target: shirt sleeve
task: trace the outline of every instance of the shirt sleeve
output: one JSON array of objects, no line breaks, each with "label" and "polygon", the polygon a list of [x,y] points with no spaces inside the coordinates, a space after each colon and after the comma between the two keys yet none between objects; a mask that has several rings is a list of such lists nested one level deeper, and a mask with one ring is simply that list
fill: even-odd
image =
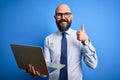
[{"label": "shirt sleeve", "polygon": [[96,51],[94,47],[93,47],[91,42],[87,45],[83,45],[82,49],[80,50],[82,50],[82,54],[84,59],[84,61],[88,67],[93,68],[93,69],[97,67],[98,60],[97,57]]},{"label": "shirt sleeve", "polygon": [[45,60],[46,62],[50,62],[51,61],[50,57],[49,44],[49,39],[47,38],[45,38],[44,45],[44,54]]}]

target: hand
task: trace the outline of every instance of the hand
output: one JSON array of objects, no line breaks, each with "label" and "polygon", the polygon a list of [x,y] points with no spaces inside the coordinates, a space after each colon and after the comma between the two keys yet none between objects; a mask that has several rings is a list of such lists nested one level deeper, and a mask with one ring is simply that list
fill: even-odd
[{"label": "hand", "polygon": [[91,41],[90,40],[88,36],[85,31],[84,27],[84,23],[83,25],[82,23],[81,30],[76,32],[77,38],[77,40],[81,41],[82,43],[86,40],[87,40]]},{"label": "hand", "polygon": [[35,77],[35,76],[39,76],[41,74],[39,72],[35,70],[34,66],[33,66],[30,64],[29,63],[27,70],[26,68],[26,72]]}]

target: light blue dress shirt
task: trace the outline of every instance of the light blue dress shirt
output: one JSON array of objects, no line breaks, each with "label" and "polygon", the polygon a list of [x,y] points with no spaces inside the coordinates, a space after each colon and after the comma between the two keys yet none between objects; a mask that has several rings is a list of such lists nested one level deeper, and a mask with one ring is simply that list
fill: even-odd
[{"label": "light blue dress shirt", "polygon": [[[67,57],[68,61],[68,80],[82,80],[82,67],[81,62],[82,64],[82,59],[83,59],[87,66],[91,68],[96,68],[97,64],[97,57],[95,49],[92,45],[90,41],[89,45],[86,46],[81,43],[81,41],[78,41],[77,38],[76,34],[76,30],[74,30],[70,28],[67,32],[66,30],[67,34],[66,33],[67,40],[67,46],[68,50],[67,48],[68,52],[67,50],[68,58]],[[45,38],[44,49],[44,54],[46,62],[50,62],[60,64],[61,48],[61,43],[62,35],[60,31],[58,31],[50,35]],[[56,73],[50,76],[50,79],[53,80],[58,80],[59,76],[59,71],[60,73],[59,69],[57,72],[56,70]]]}]

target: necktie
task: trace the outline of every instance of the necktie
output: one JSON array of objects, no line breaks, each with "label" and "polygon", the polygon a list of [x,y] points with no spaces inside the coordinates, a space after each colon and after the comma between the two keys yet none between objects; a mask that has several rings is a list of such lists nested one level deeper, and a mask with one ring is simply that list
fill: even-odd
[{"label": "necktie", "polygon": [[68,80],[68,76],[67,71],[68,73],[67,68],[67,45],[66,32],[63,32],[62,35],[61,50],[61,52],[60,63],[65,65],[65,67],[60,70],[60,75],[59,80]]}]

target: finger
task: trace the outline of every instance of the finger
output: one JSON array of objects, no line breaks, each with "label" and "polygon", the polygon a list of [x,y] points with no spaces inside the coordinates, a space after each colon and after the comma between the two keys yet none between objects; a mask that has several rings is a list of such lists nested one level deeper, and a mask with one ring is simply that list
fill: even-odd
[{"label": "finger", "polygon": [[76,34],[78,35],[80,32],[81,31],[77,31]]},{"label": "finger", "polygon": [[33,75],[36,75],[35,69],[33,65],[32,67],[32,71]]},{"label": "finger", "polygon": [[77,31],[76,34],[79,35],[83,33],[83,31]]},{"label": "finger", "polygon": [[39,76],[41,74],[37,71],[36,70],[36,75]]},{"label": "finger", "polygon": [[28,68],[29,70],[27,71],[31,72],[32,68],[32,65],[30,64],[29,63]]},{"label": "finger", "polygon": [[85,32],[84,25],[85,24],[82,24],[81,29],[81,31]]}]

